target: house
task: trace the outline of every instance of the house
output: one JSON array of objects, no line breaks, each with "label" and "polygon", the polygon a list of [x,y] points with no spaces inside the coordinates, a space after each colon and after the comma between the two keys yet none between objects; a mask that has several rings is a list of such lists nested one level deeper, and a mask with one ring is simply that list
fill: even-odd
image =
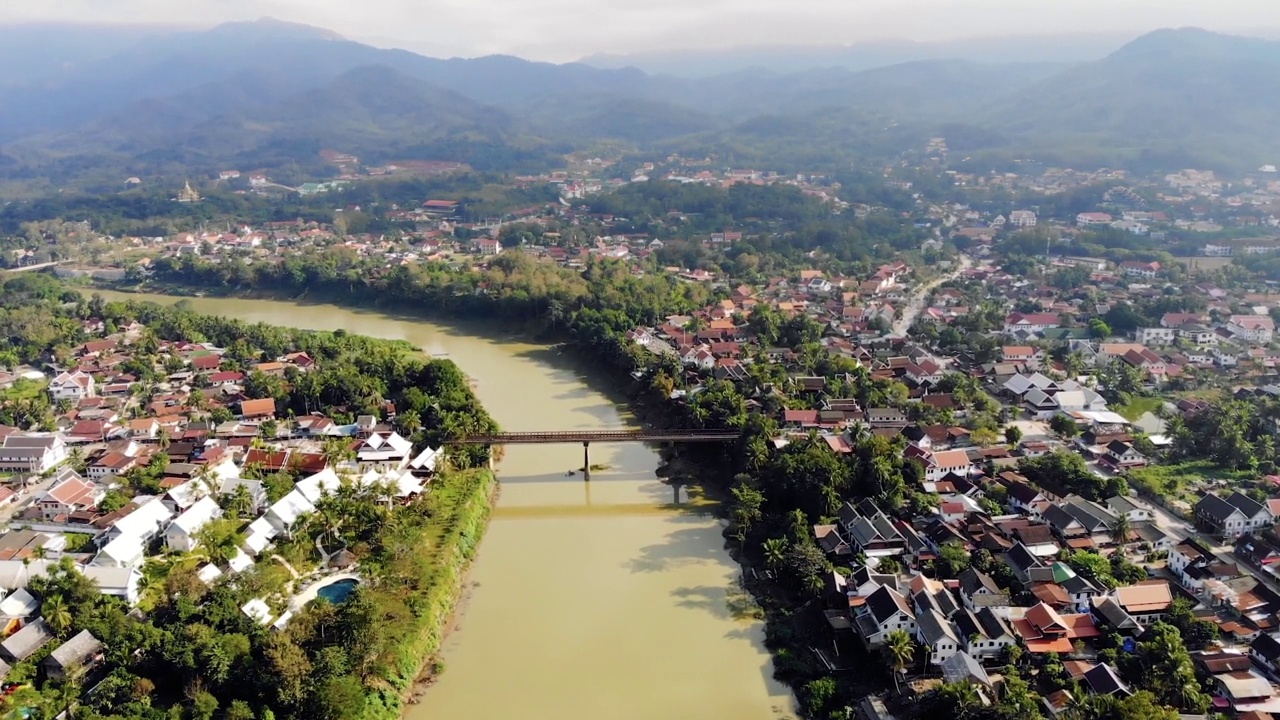
[{"label": "house", "polygon": [[1077,226],[1084,227],[1098,225],[1109,225],[1113,222],[1113,218],[1110,214],[1101,212],[1085,212],[1077,214],[1075,221]]},{"label": "house", "polygon": [[962,603],[969,611],[976,612],[982,609],[992,607],[1007,607],[1010,603],[1010,598],[1007,592],[1000,589],[989,575],[973,568],[967,568],[959,575],[959,593]]},{"label": "house", "polygon": [[1147,279],[1154,279],[1159,273],[1161,269],[1160,263],[1156,262],[1144,262],[1133,260],[1121,262],[1120,269],[1125,275],[1131,277],[1137,277]]},{"label": "house", "polygon": [[887,427],[905,427],[909,424],[906,416],[902,411],[895,408],[867,408],[866,413],[866,420],[869,425],[874,428]]},{"label": "house", "polygon": [[993,684],[988,674],[979,661],[969,653],[961,652],[952,655],[940,665],[944,681],[948,683],[962,682],[975,684],[978,688],[991,688]]},{"label": "house", "polygon": [[1049,506],[1054,498],[1028,482],[1025,477],[1011,472],[1002,474],[1013,478],[1001,477],[1001,483],[1006,489],[1006,496],[1009,506],[1014,510],[1035,517],[1040,516],[1043,510]]},{"label": "house", "polygon": [[1017,642],[1012,629],[1006,620],[992,608],[987,607],[976,611],[966,608],[955,615],[953,619],[965,652],[975,658],[986,660],[999,658],[1005,650]]},{"label": "house", "polygon": [[78,401],[82,399],[96,396],[97,385],[93,377],[83,372],[78,370],[71,372],[62,372],[49,383],[48,390],[54,402],[65,400]]},{"label": "house", "polygon": [[1110,539],[1110,529],[1118,518],[1109,511],[1094,503],[1076,496],[1072,496],[1047,508],[1043,513],[1045,521],[1053,528],[1055,533],[1069,545],[1087,547],[1090,543],[1077,543],[1073,541],[1083,539],[1089,541],[1093,544],[1102,544]]},{"label": "house", "polygon": [[857,506],[847,502],[839,514],[839,520],[849,540],[851,546],[868,557],[878,558],[903,555],[907,548],[907,540],[891,520],[877,508],[869,514],[864,514]]},{"label": "house", "polygon": [[243,400],[240,404],[241,408],[241,418],[248,420],[253,419],[274,418],[276,410],[274,398],[262,398],[264,399]]},{"label": "house", "polygon": [[895,589],[885,586],[881,586],[866,597],[865,603],[858,608],[855,625],[865,644],[869,647],[877,647],[883,644],[888,634],[898,629],[914,637],[917,628],[916,619],[904,596]]},{"label": "house", "polygon": [[1013,363],[1017,363],[1025,366],[1030,369],[1038,369],[1044,359],[1044,355],[1043,351],[1032,346],[1004,346],[1002,349],[1002,362]]},{"label": "house", "polygon": [[1150,510],[1138,505],[1127,497],[1118,495],[1107,499],[1105,503],[1110,510],[1119,517],[1124,517],[1131,523],[1142,523],[1149,522],[1153,519]]},{"label": "house", "polygon": [[1003,331],[1007,334],[1022,332],[1027,333],[1040,333],[1046,330],[1055,329],[1061,327],[1061,319],[1058,314],[1050,313],[1035,313],[1027,314],[1015,312],[1007,316],[1004,323]]},{"label": "house", "polygon": [[355,446],[355,461],[360,472],[393,470],[404,470],[412,458],[412,443],[395,432],[371,433]]},{"label": "house", "polygon": [[1215,533],[1225,538],[1233,538],[1241,534],[1254,531],[1271,524],[1274,520],[1267,506],[1247,496],[1237,490],[1225,499],[1211,493],[1206,494],[1194,507],[1194,513],[1197,521]]},{"label": "house", "polygon": [[960,651],[962,644],[954,625],[936,609],[931,608],[918,613],[916,620],[916,631],[915,636],[920,645],[928,650],[931,664],[938,665]]},{"label": "house", "polygon": [[1146,457],[1137,450],[1129,443],[1118,440],[1112,440],[1106,447],[1106,453],[1100,458],[1101,462],[1118,471],[1122,471],[1131,468],[1146,466],[1148,462]]},{"label": "house", "polygon": [[113,451],[105,454],[99,458],[87,468],[88,477],[95,482],[105,482],[128,471],[136,465],[137,458],[128,456],[123,453]]},{"label": "house", "polygon": [[935,482],[941,480],[949,474],[954,474],[961,477],[966,477],[973,472],[973,466],[968,454],[965,450],[951,450],[938,452],[929,452],[922,459],[925,466],[925,481]]},{"label": "house", "polygon": [[926,359],[917,364],[916,363],[908,364],[905,369],[905,376],[910,380],[918,385],[925,384],[935,385],[942,381],[944,374],[943,370],[937,363]]},{"label": "house", "polygon": [[1263,668],[1270,674],[1275,675],[1280,669],[1280,641],[1270,634],[1262,633],[1255,638],[1250,645],[1249,656],[1254,663]]},{"label": "house", "polygon": [[1145,629],[1143,625],[1123,608],[1115,597],[1111,596],[1093,598],[1091,611],[1096,621],[1108,627],[1113,631],[1122,635],[1133,637],[1141,634]]},{"label": "house", "polygon": [[47,472],[68,458],[68,450],[62,436],[55,434],[14,434],[5,437],[0,449],[0,472],[41,473]]},{"label": "house", "polygon": [[1141,624],[1145,626],[1164,619],[1172,607],[1173,598],[1168,582],[1160,579],[1114,589],[1112,595],[1119,607]]},{"label": "house", "polygon": [[1015,210],[1010,212],[1008,222],[1012,227],[1023,228],[1028,228],[1035,227],[1037,223],[1037,213],[1031,210]]},{"label": "house", "polygon": [[104,645],[87,630],[83,630],[52,651],[42,664],[49,680],[60,681],[92,671],[104,660]]},{"label": "house", "polygon": [[474,239],[473,247],[476,254],[484,257],[495,256],[501,253],[503,248],[501,243],[497,238],[483,237]]},{"label": "house", "polygon": [[1212,551],[1193,538],[1177,543],[1170,551],[1167,568],[1182,585],[1190,590],[1198,590],[1202,588],[1205,580],[1213,578],[1214,574],[1210,567],[1218,562]]},{"label": "house", "polygon": [[1268,315],[1231,315],[1227,322],[1226,327],[1232,336],[1241,338],[1247,341],[1262,344],[1267,344],[1271,342],[1275,329],[1274,320]]},{"label": "house", "polygon": [[154,418],[145,418],[129,421],[128,428],[130,437],[137,440],[150,440],[155,439],[158,435],[161,427],[159,422]]},{"label": "house", "polygon": [[1178,331],[1172,328],[1158,327],[1145,327],[1138,329],[1135,333],[1135,338],[1138,343],[1144,345],[1168,345],[1173,343],[1177,339]]},{"label": "house", "polygon": [[1072,652],[1074,640],[1097,637],[1101,634],[1093,623],[1092,617],[1086,614],[1062,615],[1042,602],[1024,611],[1021,617],[1013,619],[1010,625],[1023,642],[1029,652],[1036,654],[1052,652],[1063,654]]},{"label": "house", "polygon": [[222,510],[214,499],[210,497],[204,497],[172,521],[165,531],[165,542],[167,547],[172,550],[184,552],[192,552],[198,543],[196,536],[208,523],[222,516]]},{"label": "house", "polygon": [[1105,663],[1100,663],[1085,673],[1083,678],[1086,685],[1094,695],[1128,697],[1132,692],[1119,676],[1115,669]]},{"label": "house", "polygon": [[[1270,704],[1275,692],[1271,682],[1252,670],[1246,670],[1219,674],[1213,676],[1222,696],[1232,708],[1241,711],[1251,707],[1276,707]],[[1251,713],[1242,712],[1239,716],[1243,720]]]},{"label": "house", "polygon": [[86,480],[73,472],[69,472],[38,498],[35,504],[44,520],[53,521],[96,506],[106,492],[101,486]]},{"label": "house", "polygon": [[49,642],[55,637],[42,618],[35,621],[25,626],[0,643],[0,657],[11,663],[19,662],[28,658]]}]

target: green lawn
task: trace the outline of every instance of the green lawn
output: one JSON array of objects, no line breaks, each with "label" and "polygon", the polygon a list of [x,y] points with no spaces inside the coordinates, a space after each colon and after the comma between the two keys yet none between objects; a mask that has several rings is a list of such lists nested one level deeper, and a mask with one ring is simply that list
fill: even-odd
[{"label": "green lawn", "polygon": [[12,402],[20,400],[29,400],[42,394],[48,385],[48,378],[37,380],[25,378],[18,378],[12,387],[4,390],[0,390],[0,402]]},{"label": "green lawn", "polygon": [[1147,412],[1155,413],[1162,405],[1164,401],[1160,398],[1156,397],[1140,396],[1132,396],[1128,403],[1114,407],[1113,410],[1123,416],[1129,421],[1134,422],[1140,418]]},{"label": "green lawn", "polygon": [[1166,497],[1188,499],[1187,494],[1189,486],[1204,479],[1224,479],[1237,482],[1252,479],[1253,475],[1246,471],[1227,470],[1208,460],[1201,459],[1170,465],[1161,465],[1131,470],[1130,475],[1137,481],[1149,487],[1155,492]]}]

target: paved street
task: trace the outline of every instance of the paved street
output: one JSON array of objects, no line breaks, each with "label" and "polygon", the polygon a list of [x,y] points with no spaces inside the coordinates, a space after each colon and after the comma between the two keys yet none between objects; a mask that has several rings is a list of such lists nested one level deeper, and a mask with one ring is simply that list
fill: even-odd
[{"label": "paved street", "polygon": [[915,291],[906,305],[902,308],[902,312],[892,326],[891,333],[892,337],[905,337],[909,329],[924,308],[925,302],[930,291],[944,283],[953,279],[973,265],[970,256],[960,254],[958,267],[952,271],[936,278],[920,287]]}]

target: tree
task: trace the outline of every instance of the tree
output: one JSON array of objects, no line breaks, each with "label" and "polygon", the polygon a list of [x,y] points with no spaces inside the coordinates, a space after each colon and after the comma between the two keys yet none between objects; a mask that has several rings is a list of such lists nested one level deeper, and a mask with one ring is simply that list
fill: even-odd
[{"label": "tree", "polygon": [[1215,623],[1197,618],[1193,613],[1191,604],[1183,598],[1174,599],[1167,622],[1177,628],[1185,644],[1189,650],[1201,650],[1218,639],[1219,632],[1218,627]]},{"label": "tree", "polygon": [[988,447],[998,442],[998,436],[995,429],[988,427],[981,427],[974,430],[971,434],[971,440],[980,447]]},{"label": "tree", "polygon": [[768,538],[762,544],[762,548],[764,560],[767,567],[772,571],[776,572],[783,563],[786,557],[787,549],[787,541],[783,538]]},{"label": "tree", "polygon": [[253,507],[253,499],[245,483],[239,481],[231,493],[223,496],[223,508],[232,518],[245,518]]},{"label": "tree", "polygon": [[913,660],[915,651],[915,646],[909,634],[902,630],[893,630],[886,637],[883,652],[892,670],[895,686],[895,690],[899,690],[899,675],[904,675],[907,668]]},{"label": "tree", "polygon": [[1012,446],[1017,446],[1023,437],[1023,432],[1017,425],[1009,425],[1004,430],[1005,439],[1008,444]]},{"label": "tree", "polygon": [[1110,529],[1113,542],[1119,545],[1127,544],[1132,530],[1130,522],[1126,514],[1121,513],[1113,523]]},{"label": "tree", "polygon": [[407,437],[412,437],[422,426],[421,418],[416,410],[410,409],[399,414],[396,418],[396,423]]},{"label": "tree", "polygon": [[1090,336],[1096,339],[1104,339],[1110,337],[1112,333],[1111,328],[1103,319],[1095,317],[1089,320],[1088,327]]},{"label": "tree", "polygon": [[750,484],[750,478],[745,475],[739,475],[736,479],[736,483],[731,491],[733,498],[730,514],[734,536],[742,543],[754,527],[762,518],[762,509],[764,502],[764,497],[761,492]]},{"label": "tree", "polygon": [[943,578],[955,578],[970,566],[971,556],[963,547],[954,543],[946,543],[941,549],[938,555],[936,566],[939,576]]},{"label": "tree", "polygon": [[45,598],[41,605],[41,614],[50,630],[58,637],[65,637],[72,626],[74,619],[70,610],[62,597],[58,595],[54,595]]},{"label": "tree", "polygon": [[822,588],[824,583],[823,574],[826,570],[826,560],[821,551],[811,542],[793,542],[787,552],[784,564],[785,573],[789,578],[795,588],[809,592]]},{"label": "tree", "polygon": [[1049,426],[1054,432],[1066,438],[1075,437],[1079,432],[1079,427],[1071,418],[1061,415],[1056,415],[1050,419]]}]

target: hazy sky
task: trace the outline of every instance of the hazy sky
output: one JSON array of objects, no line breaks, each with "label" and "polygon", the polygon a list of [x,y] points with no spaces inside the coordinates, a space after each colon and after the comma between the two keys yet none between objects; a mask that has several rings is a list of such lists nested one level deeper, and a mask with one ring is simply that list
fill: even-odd
[{"label": "hazy sky", "polygon": [[1280,0],[788,0],[436,0],[72,0],[0,0],[0,23],[39,21],[193,24],[202,25],[267,16],[325,27],[350,38],[439,56],[508,53],[536,59],[563,61],[598,52],[622,53],[675,48],[709,48],[744,45],[853,42],[877,39],[941,40],[993,35],[1089,32],[1140,32],[1161,27],[1196,26],[1235,32],[1280,27]]}]

